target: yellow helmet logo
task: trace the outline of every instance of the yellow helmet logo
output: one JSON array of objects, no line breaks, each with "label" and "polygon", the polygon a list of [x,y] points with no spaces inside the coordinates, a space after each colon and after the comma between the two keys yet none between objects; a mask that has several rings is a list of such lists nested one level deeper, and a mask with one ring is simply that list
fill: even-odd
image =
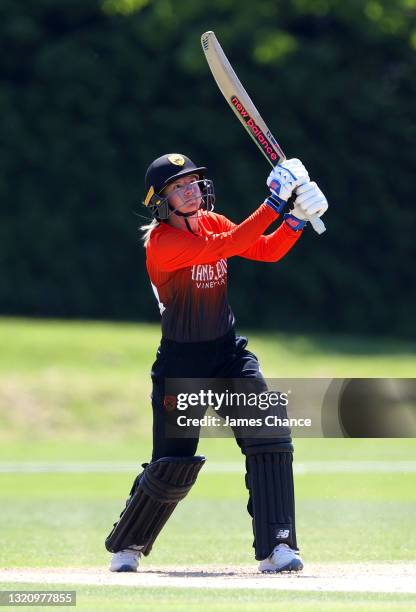
[{"label": "yellow helmet logo", "polygon": [[173,164],[178,166],[182,166],[185,164],[185,160],[181,155],[177,154],[172,154],[168,156],[168,158],[169,162]]},{"label": "yellow helmet logo", "polygon": [[155,187],[151,186],[148,192],[144,201],[144,206],[148,206],[152,197],[153,196],[155,192],[154,193],[154,188]]}]

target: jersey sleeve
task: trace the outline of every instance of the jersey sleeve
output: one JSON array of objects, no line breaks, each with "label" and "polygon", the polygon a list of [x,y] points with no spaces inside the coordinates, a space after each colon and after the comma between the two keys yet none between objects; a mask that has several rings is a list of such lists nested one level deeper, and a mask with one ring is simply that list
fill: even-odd
[{"label": "jersey sleeve", "polygon": [[223,258],[227,258],[237,255],[246,250],[256,241],[270,224],[278,218],[278,214],[266,204],[262,205],[240,224],[230,227],[221,220],[218,226],[219,232],[204,236],[197,236],[185,231],[170,227],[168,231],[158,232],[150,241],[147,252],[148,256],[160,270],[169,272],[197,264],[205,264]]},{"label": "jersey sleeve", "polygon": [[[274,232],[268,235],[262,235],[258,237],[256,241],[245,250],[237,254],[241,257],[248,259],[266,262],[275,262],[281,259],[294,245],[300,238],[302,231],[295,231],[289,227],[286,223],[282,223]],[[218,221],[224,229],[224,231],[230,231],[235,225],[232,221],[221,215],[216,215]]]}]

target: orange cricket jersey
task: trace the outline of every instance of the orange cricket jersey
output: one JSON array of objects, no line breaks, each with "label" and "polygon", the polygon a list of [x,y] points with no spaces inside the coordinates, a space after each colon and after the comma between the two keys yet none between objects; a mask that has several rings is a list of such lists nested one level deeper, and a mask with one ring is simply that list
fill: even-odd
[{"label": "orange cricket jersey", "polygon": [[233,327],[235,319],[227,298],[227,259],[233,256],[262,261],[277,261],[287,253],[299,238],[303,231],[294,231],[284,222],[276,231],[266,236],[262,234],[278,216],[268,205],[263,204],[250,216],[238,226],[222,215],[207,211],[199,218],[199,234],[195,235],[188,231],[175,228],[166,223],[161,223],[152,232],[146,250],[147,270],[161,312],[163,337],[180,342],[194,342],[212,340],[224,335]]}]

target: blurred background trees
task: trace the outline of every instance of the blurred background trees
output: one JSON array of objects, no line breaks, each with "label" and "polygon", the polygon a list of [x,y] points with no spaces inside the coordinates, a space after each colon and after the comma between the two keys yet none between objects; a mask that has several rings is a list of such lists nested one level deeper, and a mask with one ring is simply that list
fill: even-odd
[{"label": "blurred background trees", "polygon": [[240,325],[283,329],[409,336],[416,336],[414,255],[415,99],[416,0],[264,0],[242,3],[232,0],[38,0],[30,4],[22,0],[4,0],[0,5],[0,216],[0,308],[2,314],[84,318],[158,320],[159,314],[146,274],[144,253],[136,227],[142,223],[143,173],[154,158],[166,152],[183,152],[208,169],[217,191],[217,210],[239,222],[263,200],[269,167],[240,126],[217,89],[200,48],[200,33],[213,28],[251,96],[288,155],[301,158],[328,197],[331,207],[325,219],[328,231],[321,239],[309,228],[295,249],[278,265],[231,259],[230,297]]}]

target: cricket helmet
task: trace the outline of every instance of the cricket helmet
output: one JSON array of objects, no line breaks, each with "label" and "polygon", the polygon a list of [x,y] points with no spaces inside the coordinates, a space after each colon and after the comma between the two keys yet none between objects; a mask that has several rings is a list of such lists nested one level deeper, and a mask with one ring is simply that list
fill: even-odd
[{"label": "cricket helmet", "polygon": [[195,174],[199,177],[202,199],[199,209],[209,210],[213,210],[215,199],[213,184],[211,180],[205,178],[206,167],[197,167],[195,163],[185,155],[175,153],[171,153],[162,156],[153,161],[147,169],[145,177],[145,198],[143,203],[153,217],[158,220],[166,220],[170,214],[174,213],[180,216],[189,216],[195,213],[182,213],[172,208],[168,202],[168,198],[164,197],[161,193],[165,187],[179,177]]}]

